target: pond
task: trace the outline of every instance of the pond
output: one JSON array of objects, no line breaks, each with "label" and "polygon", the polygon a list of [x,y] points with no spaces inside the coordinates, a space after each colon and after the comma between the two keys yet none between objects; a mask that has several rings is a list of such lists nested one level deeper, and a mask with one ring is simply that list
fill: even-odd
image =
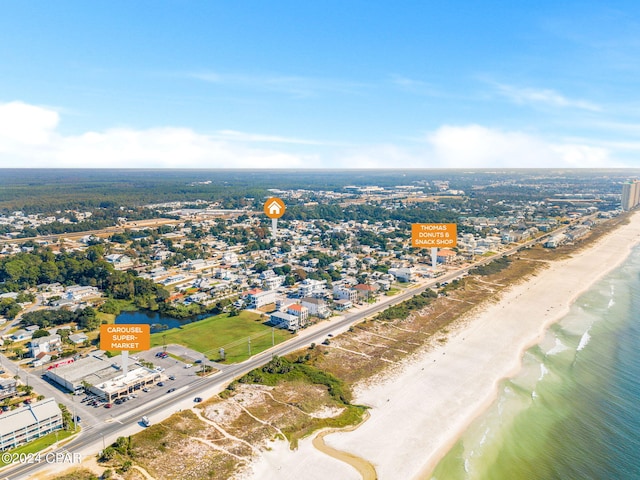
[{"label": "pond", "polygon": [[213,314],[203,314],[185,319],[176,319],[172,317],[166,316],[158,312],[143,310],[138,311],[123,311],[116,317],[115,322],[117,324],[150,324],[152,333],[172,328],[178,328],[186,324],[206,318],[211,316]]}]

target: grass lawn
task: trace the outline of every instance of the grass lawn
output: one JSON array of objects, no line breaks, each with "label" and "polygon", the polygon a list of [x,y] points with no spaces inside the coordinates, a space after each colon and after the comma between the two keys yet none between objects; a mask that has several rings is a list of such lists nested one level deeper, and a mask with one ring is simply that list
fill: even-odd
[{"label": "grass lawn", "polygon": [[[254,355],[272,346],[271,328],[262,324],[266,319],[255,313],[243,311],[239,315],[230,317],[228,313],[222,314],[184,325],[180,328],[175,328],[152,334],[151,339],[152,347],[170,343],[180,344],[197,351],[208,354],[212,359],[217,360],[219,347],[225,347],[227,364],[244,360],[249,357],[248,352],[248,338],[251,337],[251,354]],[[275,344],[279,343],[291,337],[289,332],[279,329],[275,329],[274,334]]]},{"label": "grass lawn", "polygon": [[384,294],[387,296],[392,296],[397,294],[400,290],[399,288],[391,288]]},{"label": "grass lawn", "polygon": [[[12,450],[8,450],[7,453],[14,454],[32,454],[40,451],[52,445],[56,442],[56,433],[54,432],[37,439],[25,445],[19,447]],[[63,430],[58,430],[57,435],[58,441],[64,440],[74,434],[76,432]],[[8,465],[0,459],[0,467]]]}]

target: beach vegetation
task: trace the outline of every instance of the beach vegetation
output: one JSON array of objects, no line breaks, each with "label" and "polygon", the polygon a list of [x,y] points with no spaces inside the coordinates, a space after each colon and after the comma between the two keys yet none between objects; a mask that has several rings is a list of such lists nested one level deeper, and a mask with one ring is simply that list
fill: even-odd
[{"label": "beach vegetation", "polygon": [[419,310],[429,305],[438,295],[430,289],[428,289],[423,292],[399,304],[390,307],[378,314],[375,318],[379,320],[392,320],[397,319],[404,320],[414,311]]},{"label": "beach vegetation", "polygon": [[[261,368],[255,369],[237,380],[238,384],[259,384],[269,386],[305,384],[325,387],[331,403],[340,409],[340,413],[334,417],[324,418],[319,418],[303,415],[295,421],[280,428],[290,442],[292,448],[296,448],[298,440],[307,436],[319,429],[328,427],[340,428],[361,423],[366,407],[351,404],[351,392],[347,384],[332,374],[307,363],[299,361],[292,361],[284,357],[277,356]],[[236,386],[228,390],[234,391]],[[229,396],[228,392],[225,396]]]},{"label": "beach vegetation", "polygon": [[78,468],[71,471],[55,477],[53,480],[99,480],[99,478],[106,479],[112,478],[111,474],[111,470],[106,470],[100,478],[94,473],[88,469],[82,468]]},{"label": "beach vegetation", "polygon": [[505,269],[511,264],[511,260],[507,257],[501,257],[489,263],[474,268],[470,270],[470,274],[474,274],[484,276],[495,274],[500,272]]}]

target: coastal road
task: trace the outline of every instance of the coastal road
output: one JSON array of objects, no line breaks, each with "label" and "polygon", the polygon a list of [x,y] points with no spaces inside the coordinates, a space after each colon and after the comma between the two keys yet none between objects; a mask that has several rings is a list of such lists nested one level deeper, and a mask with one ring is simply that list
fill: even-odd
[{"label": "coastal road", "polygon": [[[391,306],[402,302],[420,293],[438,283],[455,279],[472,267],[468,267],[450,273],[391,297],[386,298],[360,310],[331,321],[317,329],[308,329],[291,339],[238,364],[230,365],[224,370],[210,377],[198,378],[185,386],[141,406],[126,412],[106,422],[92,424],[85,427],[80,435],[60,449],[65,452],[81,454],[88,451],[97,452],[114,441],[120,432],[138,426],[143,415],[165,418],[176,411],[176,404],[186,401],[191,402],[197,396],[204,396],[214,388],[221,389],[230,382],[254,369],[262,366],[275,356],[281,356],[309,346],[312,343],[321,343],[331,334],[336,334]],[[35,463],[18,465],[1,472],[0,477],[12,480],[26,480],[49,465]],[[488,259],[482,259],[479,264],[495,259],[495,256]]]},{"label": "coastal road", "polygon": [[[76,453],[97,452],[114,441],[121,432],[140,426],[140,420],[142,415],[165,418],[175,412],[177,404],[189,404],[197,396],[205,396],[214,389],[222,389],[226,384],[256,368],[263,366],[274,356],[281,356],[309,346],[312,343],[321,343],[330,335],[341,332],[388,307],[402,302],[440,283],[451,281],[467,273],[471,269],[515,253],[519,250],[533,245],[546,239],[551,232],[536,239],[517,245],[490,257],[483,258],[465,267],[450,272],[435,279],[430,280],[396,295],[379,301],[358,311],[350,313],[317,328],[302,331],[295,337],[255,356],[239,364],[230,365],[222,371],[210,377],[198,378],[185,386],[141,406],[128,411],[108,422],[98,423],[85,427],[79,436],[64,446],[63,452]],[[35,463],[19,465],[7,469],[0,473],[0,477],[12,480],[26,480],[48,465]],[[557,233],[565,227],[552,233]]]}]

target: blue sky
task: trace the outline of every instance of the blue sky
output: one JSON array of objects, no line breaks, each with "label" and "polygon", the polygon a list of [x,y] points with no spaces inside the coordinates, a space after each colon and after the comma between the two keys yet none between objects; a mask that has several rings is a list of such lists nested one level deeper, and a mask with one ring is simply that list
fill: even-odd
[{"label": "blue sky", "polygon": [[282,167],[521,167],[554,166],[580,167],[621,166],[639,167],[640,97],[640,3],[629,1],[608,2],[572,1],[294,1],[124,1],[94,2],[61,0],[0,3],[0,167]]}]

